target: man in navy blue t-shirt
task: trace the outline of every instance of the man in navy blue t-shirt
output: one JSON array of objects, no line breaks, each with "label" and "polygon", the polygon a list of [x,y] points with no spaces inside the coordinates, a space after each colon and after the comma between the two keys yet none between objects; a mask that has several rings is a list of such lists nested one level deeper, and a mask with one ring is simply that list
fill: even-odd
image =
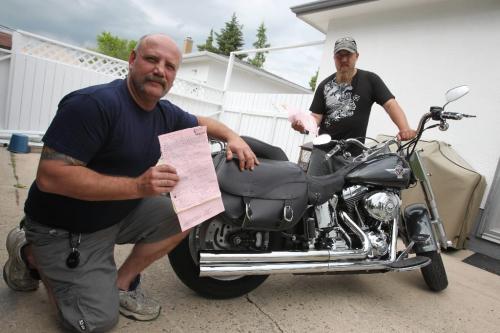
[{"label": "man in navy blue t-shirt", "polygon": [[[176,170],[170,165],[156,165],[160,155],[158,135],[195,126],[206,126],[209,136],[225,140],[228,145],[228,160],[237,154],[241,169],[253,169],[259,162],[247,144],[235,133],[221,123],[209,118],[191,115],[166,100],[160,100],[171,88],[181,61],[181,53],[173,41],[164,34],[142,36],[129,58],[129,76],[125,79],[83,89],[70,93],[61,100],[57,113],[43,139],[44,143],[36,178],[30,189],[25,205],[25,217],[22,229],[16,228],[8,235],[7,244],[9,258],[4,268],[4,277],[10,288],[22,291],[37,290],[39,282],[35,274],[39,274],[56,306],[64,325],[73,330],[81,331],[108,330],[116,324],[119,313],[138,320],[153,320],[161,313],[159,304],[143,295],[140,285],[140,273],[153,262],[169,253],[189,232],[181,232],[169,198],[162,195],[171,191],[178,181]],[[118,270],[114,264],[114,244],[135,243],[132,253]]]}]

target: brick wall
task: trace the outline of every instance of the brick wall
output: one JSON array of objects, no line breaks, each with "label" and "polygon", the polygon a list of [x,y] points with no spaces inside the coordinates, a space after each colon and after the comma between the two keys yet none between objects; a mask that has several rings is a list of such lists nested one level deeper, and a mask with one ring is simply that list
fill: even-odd
[{"label": "brick wall", "polygon": [[0,48],[8,49],[10,50],[12,46],[12,35],[4,32],[0,32]]}]

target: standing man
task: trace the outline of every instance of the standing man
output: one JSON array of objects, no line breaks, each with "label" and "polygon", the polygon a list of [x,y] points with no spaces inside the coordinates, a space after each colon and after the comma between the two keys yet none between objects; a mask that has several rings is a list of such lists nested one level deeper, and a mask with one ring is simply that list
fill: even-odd
[{"label": "standing man", "polygon": [[[399,130],[397,136],[398,140],[409,140],[416,135],[415,131],[409,127],[405,114],[383,81],[375,73],[355,68],[359,55],[355,40],[349,36],[336,40],[334,48],[334,60],[337,72],[323,80],[317,87],[310,110],[319,127],[319,134],[328,133],[334,140],[356,138],[363,142],[365,137],[372,105],[375,102],[383,107]],[[329,171],[325,169],[321,170],[318,162],[323,160],[324,152],[318,149],[314,149],[311,158],[309,173],[316,174]],[[294,129],[300,132],[304,132],[304,126],[299,120],[291,124]],[[350,149],[354,153],[360,153],[355,149]]]},{"label": "standing man", "polygon": [[[161,34],[142,36],[129,58],[129,73],[126,79],[78,90],[64,97],[59,104],[58,111],[43,139],[44,144],[35,181],[32,185],[25,206],[25,217],[22,228],[14,228],[7,237],[8,260],[4,267],[4,279],[10,288],[20,291],[36,290],[39,284],[37,273],[44,283],[65,327],[81,332],[104,331],[111,329],[117,322],[119,313],[137,320],[153,320],[160,314],[160,304],[144,296],[140,285],[140,273],[155,261],[169,253],[189,232],[182,232],[169,198],[162,195],[171,191],[179,180],[175,169],[169,165],[156,165],[160,155],[158,135],[195,126],[207,126],[208,135],[228,142],[228,160],[236,154],[240,162],[240,169],[253,169],[258,160],[247,144],[235,133],[221,123],[209,118],[194,116],[165,100],[160,100],[172,87],[181,59],[181,53],[171,38]],[[129,256],[117,271],[114,260],[114,245],[126,243],[135,244]]]}]

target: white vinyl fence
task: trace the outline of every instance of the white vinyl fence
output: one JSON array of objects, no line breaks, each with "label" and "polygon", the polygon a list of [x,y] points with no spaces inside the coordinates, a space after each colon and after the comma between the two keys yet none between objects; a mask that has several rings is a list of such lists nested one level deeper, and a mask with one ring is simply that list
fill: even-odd
[{"label": "white vinyl fence", "polygon": [[[59,102],[63,96],[74,90],[93,85],[109,82],[117,78],[124,78],[129,70],[127,62],[101,55],[97,53],[51,40],[25,32],[15,31],[13,35],[13,43],[12,52],[0,60],[4,64],[9,61],[8,78],[0,78],[0,89],[3,81],[5,87],[0,96],[7,96],[0,103],[0,139],[8,139],[11,133],[22,132],[39,139],[46,130],[55,114]],[[277,109],[278,105],[307,110],[313,95],[239,93],[227,92],[204,85],[177,78],[173,87],[166,98],[192,114],[215,117],[240,134],[254,137],[282,148],[291,160],[296,161],[299,155],[300,145],[304,143],[306,137],[292,130],[285,114]]]},{"label": "white vinyl fence", "polygon": [[63,96],[72,91],[86,86],[108,82],[112,80],[111,76],[53,61],[23,54],[15,53],[11,59],[11,74],[9,85],[10,92],[8,96],[4,123],[6,129],[36,132],[44,132],[47,128],[55,114],[59,102]]},{"label": "white vinyl fence", "polygon": [[225,100],[223,106],[223,110],[219,118],[221,121],[241,135],[251,136],[281,148],[285,151],[290,160],[297,162],[300,150],[300,146],[306,141],[306,136],[298,133],[291,128],[291,125],[287,118],[287,114],[279,111],[278,106],[282,105],[292,108],[304,110],[308,110],[312,99],[312,94],[272,94],[250,93],[226,92]]}]

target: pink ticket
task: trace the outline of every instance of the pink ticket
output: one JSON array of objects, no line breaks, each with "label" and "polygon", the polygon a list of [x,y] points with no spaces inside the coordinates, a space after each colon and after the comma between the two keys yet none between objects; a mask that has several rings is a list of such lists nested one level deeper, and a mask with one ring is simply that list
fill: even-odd
[{"label": "pink ticket", "polygon": [[305,112],[285,105],[281,105],[281,110],[288,112],[288,120],[293,123],[298,120],[302,123],[305,129],[311,134],[316,135],[318,132],[318,126],[316,121],[314,117],[309,112]]},{"label": "pink ticket", "polygon": [[222,212],[224,209],[213,163],[211,157],[210,147],[207,136],[206,127],[199,126],[165,134],[159,136],[160,145],[162,154],[161,159],[163,163],[171,165],[175,168],[179,177],[179,181],[170,193],[170,196],[179,220],[181,228],[183,231],[193,227]]}]

